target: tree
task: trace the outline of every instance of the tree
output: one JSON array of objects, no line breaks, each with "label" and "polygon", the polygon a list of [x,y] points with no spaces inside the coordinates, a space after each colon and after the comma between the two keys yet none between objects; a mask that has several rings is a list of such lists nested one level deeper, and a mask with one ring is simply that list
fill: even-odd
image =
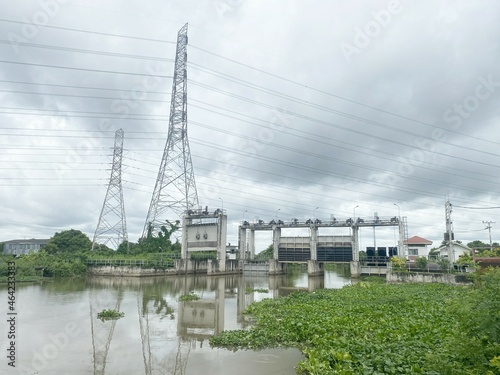
[{"label": "tree", "polygon": [[264,260],[273,259],[274,255],[274,251],[273,244],[270,244],[266,249],[261,252],[257,254],[256,254],[255,258],[260,260]]},{"label": "tree", "polygon": [[0,253],[3,253],[4,245],[3,243],[0,243]]},{"label": "tree", "polygon": [[138,244],[133,242],[123,241],[118,247],[116,252],[120,254],[123,254],[134,253],[136,248],[137,248]]},{"label": "tree", "polygon": [[167,252],[178,249],[180,252],[180,244],[177,246],[173,246],[171,241],[171,237],[179,228],[179,222],[177,219],[174,224],[167,220],[166,225],[162,225],[159,232],[157,237],[153,236],[153,228],[151,224],[149,224],[147,233],[146,237],[139,239],[138,246],[130,253],[150,253]]},{"label": "tree", "polygon": [[70,229],[65,231],[55,233],[55,235],[51,238],[47,244],[44,249],[47,253],[52,254],[59,253],[76,254],[91,250],[92,245],[92,241],[88,237],[88,236],[79,230]]},{"label": "tree", "polygon": [[489,248],[489,244],[487,244],[479,240],[474,240],[474,241],[467,243],[467,246],[472,249],[478,249],[485,248]]}]

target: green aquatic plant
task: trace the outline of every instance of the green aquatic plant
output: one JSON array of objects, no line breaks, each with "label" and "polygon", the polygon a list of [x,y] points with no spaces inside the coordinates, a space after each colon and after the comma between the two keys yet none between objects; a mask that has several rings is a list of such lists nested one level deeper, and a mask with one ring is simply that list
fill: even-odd
[{"label": "green aquatic plant", "polygon": [[498,319],[492,316],[491,311],[497,311],[500,298],[500,283],[494,284],[497,278],[487,285],[492,285],[489,290],[483,283],[480,290],[468,287],[439,284],[383,284],[364,281],[338,290],[319,290],[312,293],[299,292],[277,299],[267,299],[250,305],[244,312],[254,318],[254,325],[249,329],[224,332],[210,339],[210,346],[233,349],[260,349],[272,347],[296,347],[304,353],[305,359],[297,365],[297,373],[323,375],[338,374],[498,374],[496,367],[500,353],[500,346],[495,339],[498,334]]},{"label": "green aquatic plant", "polygon": [[269,291],[268,289],[262,288],[253,288],[249,287],[245,289],[245,294],[250,294],[255,292],[258,293],[268,293]]},{"label": "green aquatic plant", "polygon": [[99,319],[103,322],[109,320],[116,320],[121,318],[124,317],[124,313],[114,310],[109,309],[105,309],[103,310],[97,314],[97,318]]},{"label": "green aquatic plant", "polygon": [[189,301],[193,301],[198,300],[201,298],[193,292],[191,292],[191,293],[183,295],[180,296],[179,299],[180,302]]}]

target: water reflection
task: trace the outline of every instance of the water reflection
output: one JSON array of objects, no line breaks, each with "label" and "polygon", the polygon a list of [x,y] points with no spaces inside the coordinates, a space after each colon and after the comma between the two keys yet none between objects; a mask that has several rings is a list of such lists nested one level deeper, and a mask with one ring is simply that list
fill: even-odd
[{"label": "water reflection", "polygon": [[[27,373],[58,374],[62,373],[85,374],[176,374],[236,373],[240,375],[251,374],[295,374],[294,366],[302,357],[298,350],[267,350],[259,352],[243,351],[234,353],[223,349],[211,349],[208,344],[209,337],[222,331],[244,328],[251,324],[251,320],[243,312],[251,303],[267,298],[275,298],[286,295],[296,290],[312,291],[321,288],[337,288],[350,282],[350,277],[339,272],[327,271],[324,277],[308,277],[306,273],[299,271],[291,274],[271,277],[246,275],[242,276],[210,276],[191,275],[178,277],[128,278],[97,277],[84,280],[64,280],[38,285],[23,286],[19,288],[18,297],[21,311],[19,328],[20,334],[20,357]],[[59,345],[57,355],[51,352],[54,343],[52,337],[62,337],[63,327],[76,323],[79,333],[73,336],[63,345]],[[100,322],[96,314],[104,309],[113,309],[124,312],[125,316],[119,320]],[[192,292],[201,297],[198,301],[178,302],[180,296]]]}]

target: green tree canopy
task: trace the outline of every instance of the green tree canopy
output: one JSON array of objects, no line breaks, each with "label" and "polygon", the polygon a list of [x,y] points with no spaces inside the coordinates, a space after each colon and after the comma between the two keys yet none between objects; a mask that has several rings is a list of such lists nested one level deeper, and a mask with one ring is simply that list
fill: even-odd
[{"label": "green tree canopy", "polygon": [[180,244],[176,245],[171,243],[171,237],[179,228],[179,220],[176,220],[175,223],[171,223],[170,221],[166,220],[166,225],[162,225],[159,229],[157,237],[153,236],[153,228],[151,224],[149,225],[146,237],[139,239],[138,246],[133,248],[129,250],[131,253],[135,253],[139,252],[144,253],[151,253],[164,252],[175,251],[180,250]]},{"label": "green tree canopy", "polygon": [[273,244],[271,244],[264,250],[257,254],[256,254],[255,258],[258,259],[265,260],[272,259],[273,257],[273,253],[274,249],[273,248]]},{"label": "green tree canopy", "polygon": [[50,254],[61,253],[71,253],[75,254],[90,250],[92,246],[92,241],[88,237],[88,236],[79,230],[70,229],[65,231],[55,233],[53,237],[49,240],[48,244],[44,248],[46,252]]},{"label": "green tree canopy", "polygon": [[474,240],[474,241],[467,243],[467,246],[472,249],[481,248],[485,248],[489,247],[489,244],[487,244],[479,240]]}]

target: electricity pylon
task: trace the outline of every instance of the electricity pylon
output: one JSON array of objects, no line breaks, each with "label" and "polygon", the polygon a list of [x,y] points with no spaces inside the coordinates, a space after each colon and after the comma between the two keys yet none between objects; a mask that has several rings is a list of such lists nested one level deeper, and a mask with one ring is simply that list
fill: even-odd
[{"label": "electricity pylon", "polygon": [[116,250],[123,241],[128,241],[123,196],[121,177],[121,169],[123,153],[123,147],[124,133],[122,129],[115,131],[115,139],[111,174],[106,194],[96,230],[93,239],[92,250],[96,249],[100,244],[105,245]]},{"label": "electricity pylon", "polygon": [[149,209],[143,231],[142,237],[146,237],[150,231],[155,236],[167,219],[172,221],[180,219],[184,211],[198,207],[198,199],[190,151],[187,133],[187,47],[188,39],[187,32],[188,26],[186,23],[178,32],[169,122],[168,135]]}]

